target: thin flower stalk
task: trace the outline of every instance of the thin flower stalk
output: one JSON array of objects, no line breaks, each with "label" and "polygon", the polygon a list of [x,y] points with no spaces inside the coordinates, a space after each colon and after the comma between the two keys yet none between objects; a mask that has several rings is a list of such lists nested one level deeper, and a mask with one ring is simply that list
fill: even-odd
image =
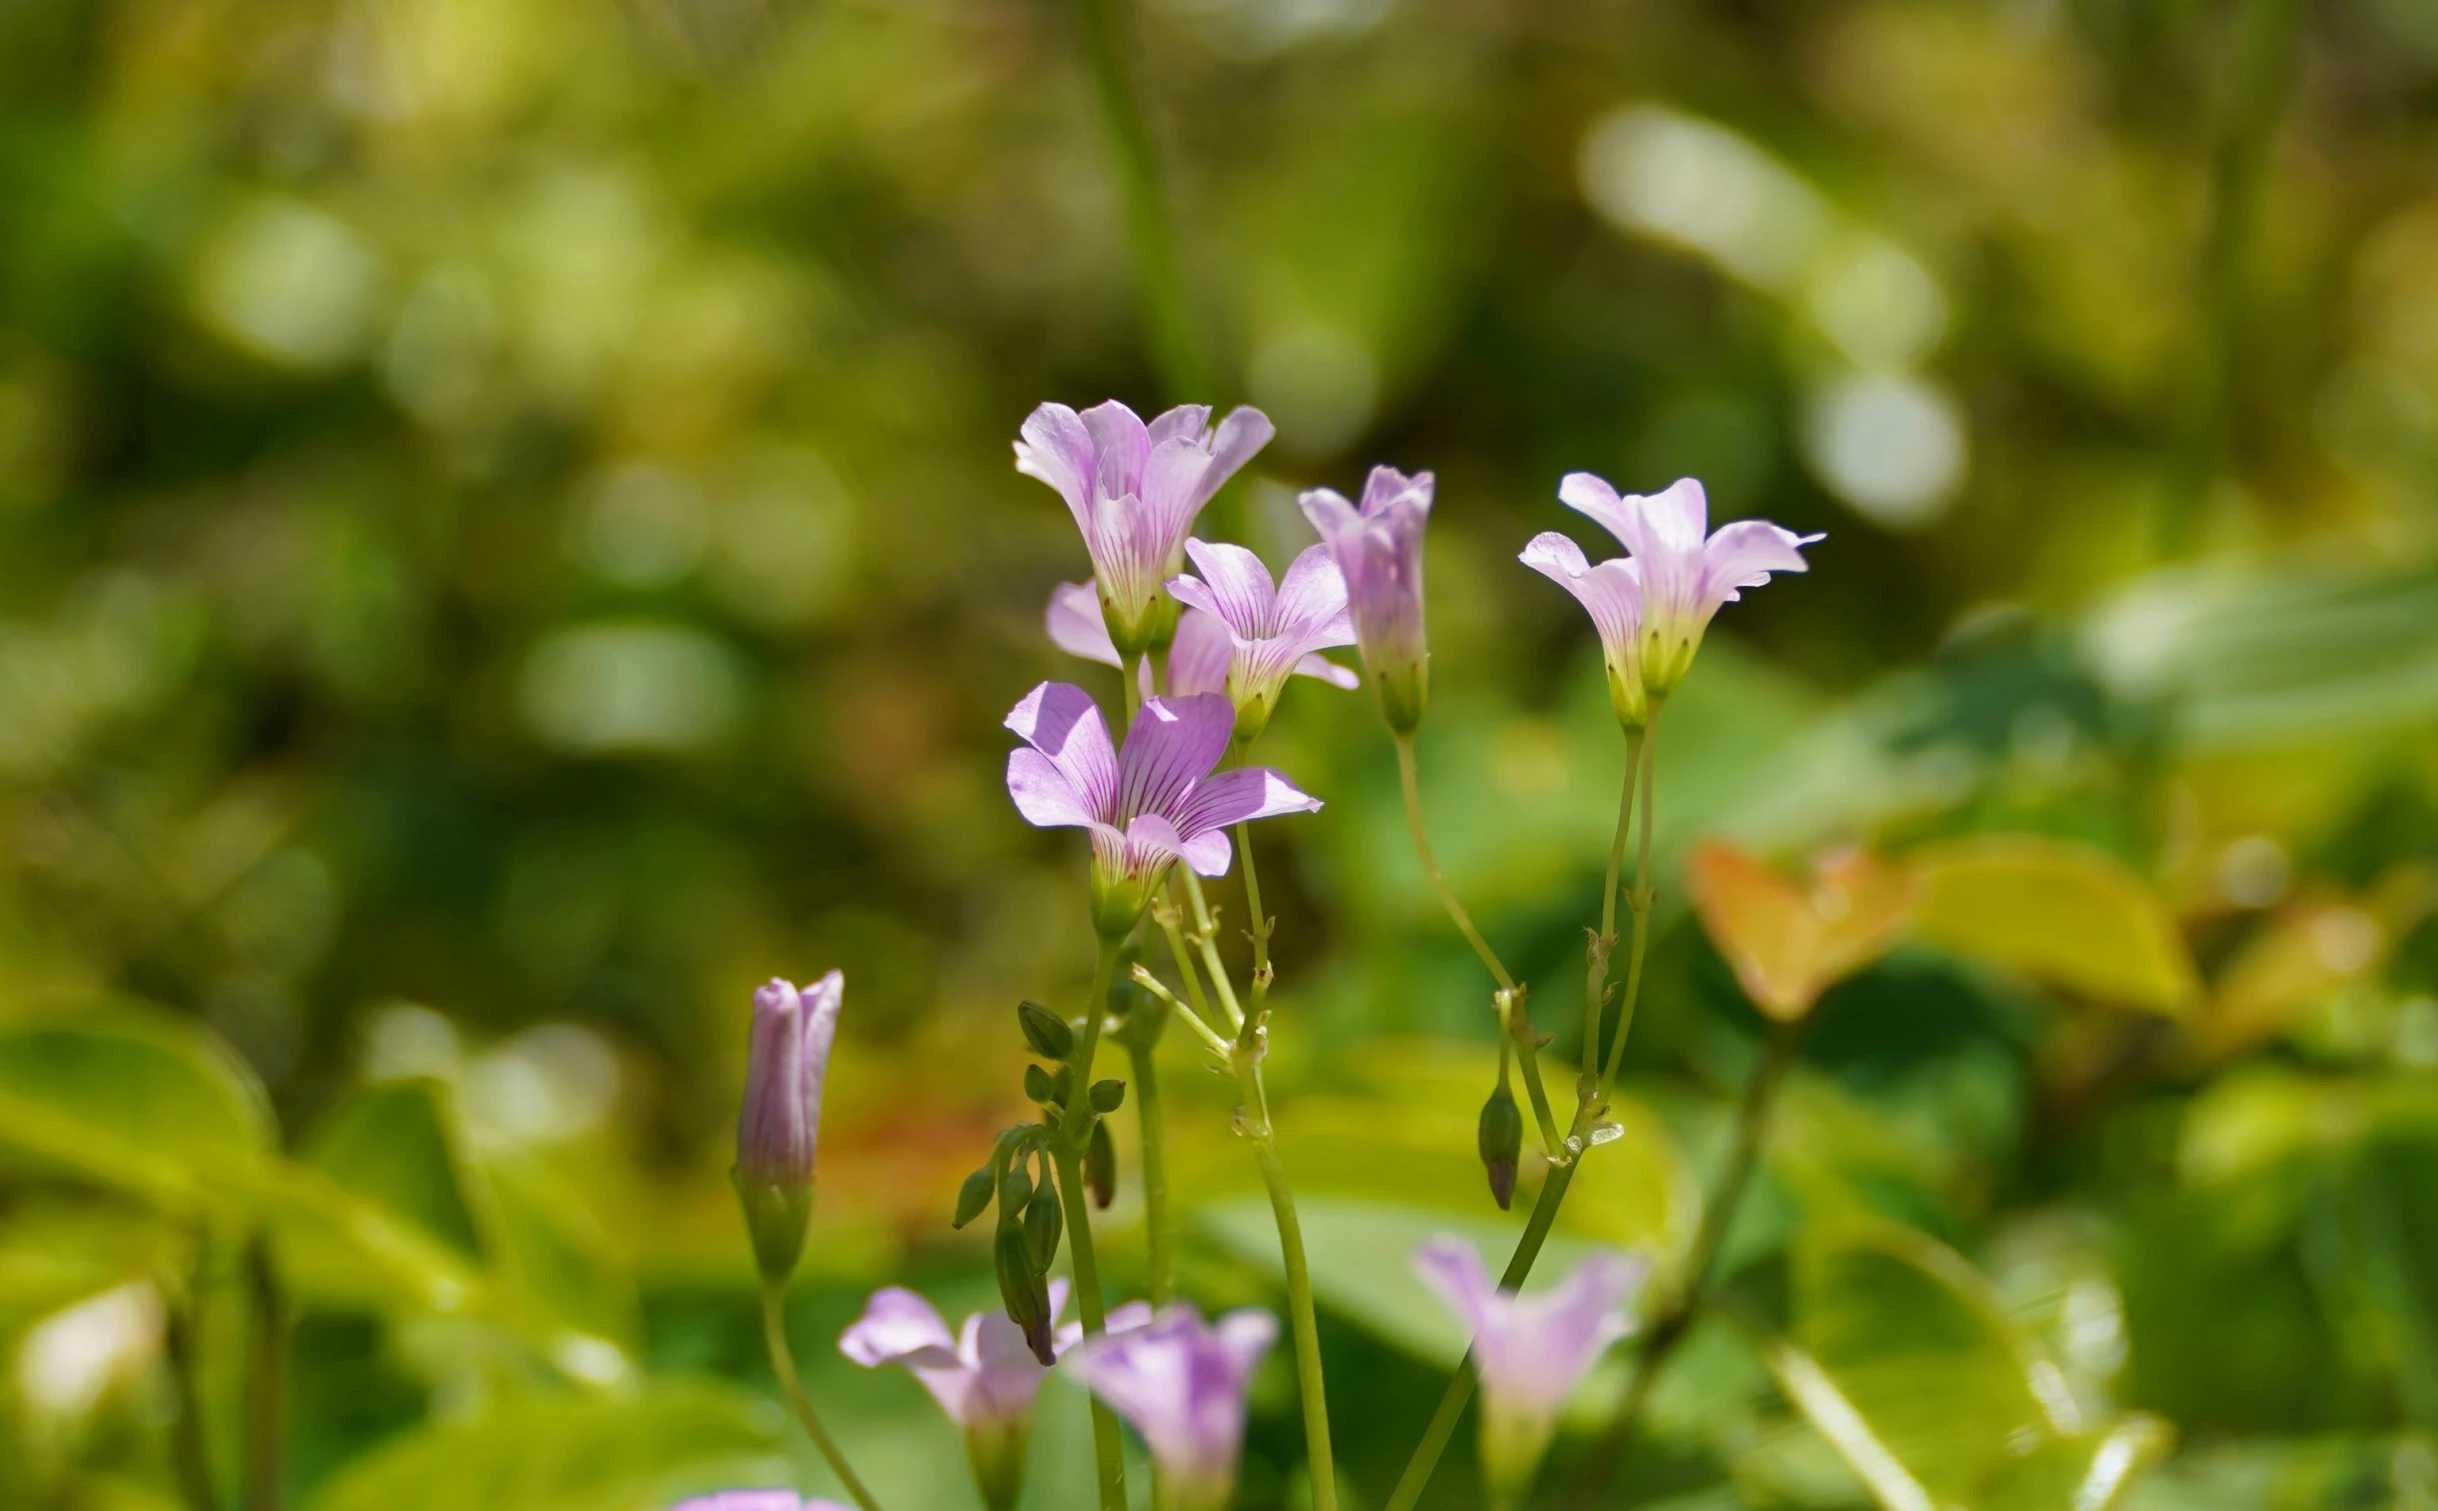
[{"label": "thin flower stalk", "polygon": [[802,1384],[785,1328],[785,1277],[766,1274],[761,1279],[761,1302],[766,1348],[782,1390],[803,1428],[845,1491],[862,1511],[880,1511],[879,1502],[852,1469],[834,1438],[827,1432]]},{"label": "thin flower stalk", "polygon": [[1284,1172],[1260,1071],[1262,1048],[1256,1026],[1250,1046],[1240,1041],[1231,1057],[1244,1103],[1240,1129],[1253,1144],[1256,1162],[1269,1197],[1281,1247],[1315,1511],[1334,1511],[1338,1505],[1332,1444],[1312,1282],[1298,1212]]},{"label": "thin flower stalk", "polygon": [[[1626,731],[1627,760],[1620,793],[1619,816],[1609,852],[1602,895],[1601,923],[1588,951],[1586,996],[1581,1060],[1586,1078],[1593,1076],[1592,1067],[1600,1064],[1610,961],[1616,944],[1616,903],[1622,879],[1623,858],[1629,842],[1638,796],[1638,777],[1645,740],[1642,729]],[[1594,1081],[1585,1091],[1597,1089]]]},{"label": "thin flower stalk", "polygon": [[[1058,1135],[1051,1143],[1074,1278],[1076,1297],[1086,1339],[1099,1336],[1107,1331],[1107,1312],[1100,1284],[1091,1225],[1091,1205],[1081,1164],[1090,1113],[1088,1098],[1090,1073],[1106,1013],[1108,994],[1122,939],[1104,935],[1099,943],[1082,1035],[1070,1063],[1077,1069]],[[1116,1418],[1097,1397],[1091,1411],[1097,1475],[1102,1511],[1128,1511],[1123,1454]]]}]

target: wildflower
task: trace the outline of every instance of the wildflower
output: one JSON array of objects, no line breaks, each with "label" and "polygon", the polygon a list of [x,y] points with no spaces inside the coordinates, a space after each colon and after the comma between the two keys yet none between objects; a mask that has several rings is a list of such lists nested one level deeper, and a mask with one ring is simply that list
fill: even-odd
[{"label": "wildflower", "polygon": [[1699,481],[1682,478],[1658,495],[1622,495],[1593,473],[1576,472],[1560,481],[1560,500],[1606,527],[1632,554],[1639,569],[1642,608],[1640,673],[1645,691],[1654,698],[1671,694],[1689,669],[1705,629],[1720,605],[1738,599],[1740,589],[1765,584],[1772,572],[1808,570],[1798,549],[1825,538],[1821,535],[1802,536],[1765,521],[1736,521],[1706,535],[1706,497]]},{"label": "wildflower", "polygon": [[770,1282],[783,1281],[795,1269],[810,1216],[822,1088],[843,997],[843,975],[835,969],[802,991],[778,978],[756,990],[748,1069],[732,1181],[739,1195],[762,1275]]},{"label": "wildflower", "polygon": [[1302,510],[1327,544],[1342,575],[1361,655],[1392,729],[1405,734],[1419,725],[1427,699],[1427,649],[1423,611],[1422,535],[1433,500],[1433,478],[1429,472],[1408,476],[1388,467],[1375,467],[1367,478],[1359,508],[1331,489],[1315,489],[1301,495]]},{"label": "wildflower", "polygon": [[[901,1364],[927,1389],[963,1435],[978,1488],[989,1511],[1008,1511],[1020,1496],[1033,1404],[1048,1371],[1034,1354],[1021,1329],[998,1312],[970,1314],[953,1336],[939,1312],[927,1300],[907,1289],[891,1286],[873,1294],[860,1318],[839,1339],[842,1354],[865,1367]],[[1139,1302],[1114,1309],[1106,1323],[1112,1331],[1149,1322],[1150,1308]],[[1065,1305],[1067,1282],[1062,1278],[1049,1282],[1049,1309],[1052,1322]],[[1057,1332],[1056,1349],[1062,1353],[1082,1339],[1081,1326],[1071,1323]]]},{"label": "wildflower", "polygon": [[827,1499],[806,1500],[790,1489],[744,1489],[723,1491],[687,1499],[677,1504],[671,1511],[851,1511],[848,1507]]},{"label": "wildflower", "polygon": [[1490,1505],[1500,1508],[1520,1505],[1569,1398],[1601,1354],[1630,1329],[1623,1305],[1648,1272],[1645,1261],[1616,1254],[1599,1254],[1580,1263],[1555,1289],[1528,1297],[1496,1288],[1472,1244],[1446,1235],[1426,1242],[1413,1257],[1417,1275],[1469,1329],[1482,1392],[1480,1454]]},{"label": "wildflower", "polygon": [[1232,1312],[1210,1326],[1188,1302],[1162,1308],[1145,1326],[1082,1341],[1066,1361],[1075,1376],[1140,1432],[1168,1487],[1174,1511],[1221,1511],[1233,1497],[1246,1413],[1246,1387],[1253,1370],[1277,1339],[1277,1323],[1268,1313],[1251,1309]]},{"label": "wildflower", "polygon": [[1356,643],[1343,579],[1326,546],[1313,546],[1300,554],[1277,584],[1255,553],[1238,546],[1189,540],[1185,549],[1202,576],[1182,575],[1167,584],[1177,600],[1218,620],[1227,630],[1231,654],[1225,687],[1237,710],[1235,738],[1247,744],[1265,728],[1288,676],[1301,672],[1349,689],[1358,681],[1351,673],[1315,653],[1320,649]]},{"label": "wildflower", "polygon": [[1146,424],[1122,403],[1112,400],[1081,413],[1054,402],[1041,405],[1026,419],[1015,447],[1018,471],[1049,484],[1065,499],[1084,538],[1109,632],[1118,651],[1131,659],[1161,642],[1171,627],[1169,604],[1161,585],[1183,567],[1182,547],[1203,505],[1273,436],[1273,425],[1260,411],[1240,406],[1212,429],[1209,406],[1179,405]]},{"label": "wildflower", "polygon": [[[1166,690],[1172,697],[1227,690],[1235,640],[1227,625],[1214,615],[1191,607],[1182,610],[1166,660]],[[1122,669],[1123,663],[1108,632],[1095,591],[1089,583],[1060,584],[1052,593],[1045,618],[1049,638],[1061,649],[1080,658]],[[1353,674],[1320,655],[1304,655],[1293,667],[1294,674],[1318,678],[1344,688],[1357,685]],[[1142,697],[1154,695],[1148,662],[1137,662]]]},{"label": "wildflower", "polygon": [[1783,1023],[1806,1016],[1826,988],[1861,971],[1892,948],[1913,917],[1917,891],[1911,873],[1853,849],[1820,857],[1805,885],[1790,881],[1735,846],[1711,840],[1696,849],[1687,871],[1694,905],[1705,933],[1732,967],[1748,997],[1769,1018]]},{"label": "wildflower", "polygon": [[1590,614],[1601,643],[1613,709],[1625,728],[1639,729],[1648,722],[1648,707],[1641,670],[1642,589],[1639,564],[1628,558],[1614,558],[1592,565],[1575,541],[1557,532],[1542,532],[1529,543],[1518,559],[1570,592]]},{"label": "wildflower", "polygon": [[1091,894],[1096,927],[1113,938],[1131,929],[1171,864],[1181,858],[1202,876],[1224,875],[1232,858],[1226,826],[1275,814],[1316,811],[1320,804],[1269,768],[1241,767],[1213,774],[1229,743],[1235,713],[1225,696],[1210,694],[1146,699],[1120,750],[1113,748],[1104,719],[1089,695],[1071,684],[1044,682],[1018,703],[1005,722],[1029,747],[1011,752],[1007,772],[1009,791],[1018,811],[1036,827],[1087,827],[1093,839]]}]

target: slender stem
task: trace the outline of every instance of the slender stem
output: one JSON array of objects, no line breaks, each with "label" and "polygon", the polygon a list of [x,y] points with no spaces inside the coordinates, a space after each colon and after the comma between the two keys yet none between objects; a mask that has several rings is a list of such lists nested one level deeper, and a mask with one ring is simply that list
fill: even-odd
[{"label": "slender stem", "polygon": [[1154,150],[1134,78],[1131,40],[1123,0],[1077,0],[1078,19],[1119,178],[1132,261],[1154,359],[1173,395],[1182,399],[1208,391],[1208,365],[1186,293],[1181,261]]},{"label": "slender stem", "polygon": [[1176,879],[1171,875],[1172,903],[1155,910],[1155,920],[1168,942],[1179,973],[1195,1012],[1207,1023],[1213,1016],[1200,978],[1189,953],[1178,912],[1173,903]]},{"label": "slender stem", "polygon": [[765,1345],[783,1392],[807,1434],[847,1494],[865,1511],[879,1511],[879,1503],[851,1468],[834,1439],[823,1425],[801,1383],[785,1328],[784,1281],[765,1277],[760,1285]]},{"label": "slender stem", "polygon": [[1148,1298],[1156,1308],[1174,1299],[1176,1259],[1165,1159],[1165,1124],[1153,1044],[1128,1044],[1135,1085],[1134,1093],[1140,1130],[1142,1182],[1145,1206]]},{"label": "slender stem", "polygon": [[246,1390],[246,1505],[249,1511],[278,1511],[284,1495],[287,1346],[287,1326],[282,1293],[266,1239],[258,1233],[246,1246],[243,1264],[251,1311],[251,1361]]},{"label": "slender stem", "polygon": [[1251,1016],[1259,1018],[1273,975],[1269,955],[1271,922],[1263,906],[1249,823],[1236,824],[1237,847],[1240,853],[1250,919],[1250,935],[1254,957],[1254,968],[1250,983]]},{"label": "slender stem", "polygon": [[[1412,1511],[1422,1494],[1478,1383],[1472,1354],[1469,1348],[1387,1503],[1385,1511]],[[1501,1288],[1512,1292],[1520,1287],[1544,1245],[1577,1165],[1553,1167],[1500,1282]]]},{"label": "slender stem", "polygon": [[[1080,1153],[1068,1140],[1058,1139],[1052,1145],[1078,1302],[1086,1336],[1099,1336],[1106,1331],[1106,1315],[1090,1223],[1091,1211],[1081,1167]],[[1090,1404],[1101,1511],[1127,1511],[1128,1506],[1122,1445],[1116,1418],[1107,1405],[1095,1394]]]},{"label": "slender stem", "polygon": [[1572,1489],[1575,1506],[1593,1506],[1601,1489],[1615,1480],[1659,1375],[1698,1317],[1710,1275],[1755,1167],[1775,1100],[1797,1056],[1804,1020],[1799,1018],[1776,1025],[1762,1063],[1748,1086],[1741,1105],[1737,1138],[1719,1189],[1705,1211],[1687,1267],[1687,1280],[1678,1298],[1654,1328],[1639,1357],[1616,1416],[1588,1458]]},{"label": "slender stem", "polygon": [[168,1309],[165,1330],[165,1350],[176,1395],[176,1416],[171,1428],[171,1448],[174,1470],[185,1499],[197,1511],[217,1511],[202,1413],[203,1392],[201,1388],[196,1333],[202,1293],[203,1266],[199,1263],[186,1295]]},{"label": "slender stem", "polygon": [[1059,1143],[1072,1147],[1080,1157],[1089,1133],[1089,1091],[1094,1060],[1108,1013],[1107,1004],[1115,966],[1124,944],[1123,938],[1100,937],[1092,982],[1083,1018],[1083,1033],[1068,1062],[1073,1071],[1072,1082],[1060,1122]]},{"label": "slender stem", "polygon": [[1587,1075],[1602,1062],[1600,1052],[1610,959],[1617,942],[1615,916],[1624,855],[1632,828],[1637,795],[1637,779],[1644,742],[1642,729],[1626,731],[1627,761],[1621,786],[1618,819],[1608,857],[1603,889],[1600,926],[1589,951],[1581,1062]]},{"label": "slender stem", "polygon": [[1634,889],[1630,899],[1633,923],[1627,980],[1620,1006],[1618,1024],[1601,1069],[1600,1085],[1612,1084],[1621,1061],[1641,990],[1654,897],[1651,880],[1657,738],[1662,705],[1656,697],[1650,702],[1648,722],[1643,736],[1640,763],[1641,810]]},{"label": "slender stem", "polygon": [[1538,1039],[1527,1015],[1525,993],[1519,989],[1498,993],[1502,1004],[1500,1018],[1517,1050],[1523,1077],[1547,1158],[1554,1164],[1571,1158],[1571,1152],[1557,1131],[1551,1106],[1538,1063]]},{"label": "slender stem", "polygon": [[1440,903],[1502,989],[1513,991],[1516,983],[1477,929],[1445,878],[1430,845],[1421,807],[1413,737],[1410,732],[1400,732],[1395,736],[1407,820],[1416,851]]},{"label": "slender stem", "polygon": [[1281,1163],[1258,1063],[1259,1047],[1240,1045],[1231,1058],[1244,1100],[1244,1130],[1253,1142],[1256,1160],[1271,1202],[1284,1265],[1312,1485],[1314,1511],[1336,1511],[1337,1491],[1313,1291],[1298,1213]]},{"label": "slender stem", "polygon": [[1218,1034],[1189,1006],[1181,1001],[1144,968],[1136,966],[1133,979],[1161,999],[1171,1011],[1183,1019],[1209,1052],[1224,1061],[1232,1047],[1232,1041]]},{"label": "slender stem", "polygon": [[1239,1034],[1247,1021],[1230,978],[1218,953],[1213,922],[1198,877],[1187,867],[1179,864],[1173,873],[1182,879],[1193,914],[1196,940],[1212,986],[1225,1010],[1230,1032]]}]

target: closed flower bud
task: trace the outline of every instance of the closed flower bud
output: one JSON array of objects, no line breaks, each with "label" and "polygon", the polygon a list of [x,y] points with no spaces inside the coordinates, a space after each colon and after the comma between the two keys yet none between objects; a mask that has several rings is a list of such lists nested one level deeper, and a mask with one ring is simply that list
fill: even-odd
[{"label": "closed flower bud", "polygon": [[1027,1043],[1036,1054],[1055,1061],[1064,1061],[1074,1051],[1075,1039],[1071,1026],[1051,1010],[1035,1002],[1023,1001],[1017,1006],[1020,1025]]},{"label": "closed flower bud", "polygon": [[1028,1248],[1036,1268],[1046,1273],[1055,1259],[1063,1232],[1063,1218],[1055,1191],[1046,1184],[1038,1190],[1025,1212],[1023,1227]]},{"label": "closed flower bud", "polygon": [[1033,1263],[1023,1224],[1002,1221],[994,1241],[994,1269],[1007,1316],[1023,1334],[1035,1357],[1046,1367],[1054,1363],[1051,1307],[1046,1278]]},{"label": "closed flower bud", "polygon": [[953,1228],[961,1229],[981,1214],[990,1204],[996,1184],[992,1169],[988,1164],[970,1173],[961,1186],[952,1223]]},{"label": "closed flower bud", "polygon": [[1084,1174],[1093,1204],[1098,1209],[1107,1209],[1114,1200],[1117,1173],[1114,1142],[1106,1123],[1095,1121],[1088,1143],[1084,1161]]},{"label": "closed flower bud", "polygon": [[736,1160],[732,1175],[761,1274],[768,1281],[784,1281],[796,1268],[810,1216],[822,1088],[843,996],[843,976],[834,970],[803,991],[776,979],[756,991],[749,1051],[747,1083],[740,1116]]},{"label": "closed flower bud", "polygon": [[1522,1115],[1507,1086],[1502,1083],[1482,1106],[1478,1126],[1478,1148],[1494,1198],[1502,1211],[1510,1208],[1518,1170],[1523,1131]]},{"label": "closed flower bud", "polygon": [[998,1194],[1003,1223],[1014,1221],[1030,1200],[1033,1192],[1033,1182],[1020,1161],[1000,1178]]},{"label": "closed flower bud", "polygon": [[1023,1084],[1026,1095],[1037,1104],[1049,1104],[1056,1099],[1051,1075],[1038,1064],[1026,1064],[1023,1076]]},{"label": "closed flower bud", "polygon": [[1122,1079],[1103,1079],[1093,1083],[1089,1090],[1089,1101],[1094,1111],[1105,1114],[1114,1112],[1123,1104],[1126,1088]]}]

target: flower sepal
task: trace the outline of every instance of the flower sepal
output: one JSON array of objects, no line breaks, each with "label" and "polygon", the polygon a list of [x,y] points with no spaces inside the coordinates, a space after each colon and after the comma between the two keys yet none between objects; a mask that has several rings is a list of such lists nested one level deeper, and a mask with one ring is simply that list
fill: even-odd
[{"label": "flower sepal", "polygon": [[737,1193],[760,1275],[768,1283],[783,1284],[791,1278],[799,1262],[814,1207],[813,1187],[759,1178],[741,1166],[731,1171],[731,1182]]}]

